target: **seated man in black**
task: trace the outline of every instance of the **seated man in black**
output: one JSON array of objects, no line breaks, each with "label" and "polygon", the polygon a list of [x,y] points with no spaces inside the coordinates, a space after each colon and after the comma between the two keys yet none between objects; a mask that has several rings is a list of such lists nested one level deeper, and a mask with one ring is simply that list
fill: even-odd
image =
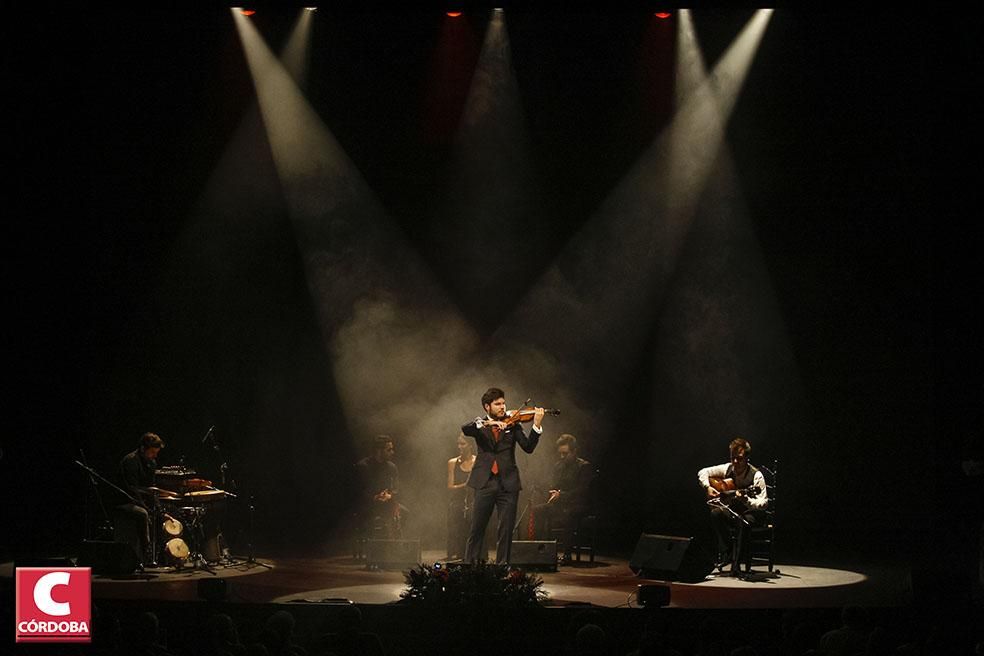
[{"label": "seated man in black", "polygon": [[578,456],[576,437],[570,434],[562,434],[556,441],[558,460],[553,467],[551,488],[545,503],[535,506],[534,511],[540,527],[538,533],[549,539],[554,529],[564,529],[560,540],[566,552],[570,548],[574,530],[579,518],[590,512],[589,492],[595,471],[590,462]]},{"label": "seated man in black", "polygon": [[727,555],[732,530],[737,531],[738,539],[737,549],[732,558],[732,575],[738,575],[737,565],[745,555],[746,527],[761,523],[768,502],[766,482],[762,473],[748,462],[748,454],[751,450],[750,442],[742,438],[736,438],[729,443],[730,462],[701,469],[698,473],[699,484],[704,488],[708,499],[716,501],[709,504],[714,529],[717,536],[718,560],[719,565],[729,559]]},{"label": "seated man in black", "polygon": [[152,553],[150,545],[150,513],[155,507],[156,499],[153,491],[146,489],[154,486],[157,456],[164,445],[163,440],[156,434],[148,432],[141,436],[139,447],[123,457],[120,463],[120,474],[121,486],[133,499],[116,507],[118,518],[116,528],[117,539],[131,545],[141,564],[154,563],[156,554]]},{"label": "seated man in black", "polygon": [[407,508],[399,503],[399,473],[396,464],[392,461],[395,451],[393,439],[386,435],[379,435],[374,439],[372,454],[356,463],[356,467],[362,480],[363,490],[365,496],[362,511],[370,537],[377,537],[383,539],[396,539],[402,537],[408,515]]}]

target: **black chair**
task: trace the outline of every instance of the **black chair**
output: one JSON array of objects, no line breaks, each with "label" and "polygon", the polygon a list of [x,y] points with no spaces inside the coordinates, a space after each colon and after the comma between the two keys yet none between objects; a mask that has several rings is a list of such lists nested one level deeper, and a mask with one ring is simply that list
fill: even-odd
[{"label": "black chair", "polygon": [[578,517],[571,535],[571,543],[564,552],[568,558],[575,561],[580,562],[582,552],[586,553],[590,563],[594,563],[595,559],[598,519],[596,512]]},{"label": "black chair", "polygon": [[574,526],[562,527],[551,527],[551,534],[558,540],[558,544],[562,545],[564,558],[568,562],[581,562],[582,553],[586,555],[590,563],[595,563],[597,532],[599,521],[597,497],[597,483],[599,476],[599,470],[595,469],[588,485],[586,511],[570,518]]},{"label": "black chair", "polygon": [[[771,469],[763,466],[758,467],[766,479],[767,493],[769,503],[763,514],[762,520],[754,525],[740,528],[732,533],[733,562],[737,564],[741,539],[747,540],[747,547],[738,573],[741,578],[753,577],[764,574],[769,577],[777,576],[781,573],[775,568],[775,541],[777,510],[777,478],[779,463],[776,458]],[[753,571],[755,565],[767,566],[767,574]]]}]

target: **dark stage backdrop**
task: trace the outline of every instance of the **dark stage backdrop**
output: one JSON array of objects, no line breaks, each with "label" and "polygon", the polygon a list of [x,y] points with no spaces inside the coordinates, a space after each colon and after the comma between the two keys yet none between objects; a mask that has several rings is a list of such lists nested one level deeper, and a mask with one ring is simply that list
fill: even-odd
[{"label": "dark stage backdrop", "polygon": [[[552,317],[568,336],[587,335],[576,368],[585,424],[546,424],[548,441],[527,465],[529,481],[544,483],[557,426],[579,435],[586,455],[602,469],[599,490],[609,549],[628,553],[641,530],[688,535],[705,531],[695,470],[726,459],[726,442],[741,433],[754,443],[753,462],[782,461],[784,542],[789,551],[930,556],[952,510],[960,456],[981,429],[980,331],[973,312],[980,296],[977,150],[981,59],[979,30],[958,17],[852,16],[777,10],[770,21],[727,127],[727,160],[717,159],[712,176],[730,181],[725,190],[702,196],[675,272],[662,290],[625,293],[640,334],[615,378],[597,357],[600,341],[623,339],[621,325],[599,337],[590,326]],[[107,473],[146,429],[164,436],[163,465],[184,461],[217,480],[224,461],[241,494],[256,497],[257,544],[317,550],[340,537],[358,492],[350,464],[365,454],[367,417],[386,412],[372,395],[352,400],[339,380],[328,328],[346,320],[353,298],[318,296],[284,198],[241,43],[226,10],[91,15],[73,36],[82,43],[75,53],[30,57],[42,74],[28,82],[12,128],[33,135],[16,141],[24,167],[10,242],[8,312],[32,317],[13,324],[10,425],[0,460],[8,515],[18,530],[5,532],[7,556],[69,549],[84,533],[87,484],[72,462],[83,448],[92,464]],[[636,11],[517,11],[506,13],[519,109],[522,147],[501,143],[527,178],[521,211],[506,202],[500,209],[519,230],[463,229],[453,208],[467,212],[468,193],[458,191],[456,136],[488,19],[484,11],[467,15],[454,50],[446,50],[442,11],[391,13],[319,10],[314,21],[306,97],[397,228],[399,248],[412,252],[478,341],[494,339],[501,317],[537,300],[526,297],[669,122],[673,50],[650,32],[650,16]],[[446,436],[407,434],[404,423],[391,426],[415,519],[432,545],[442,544],[441,478],[459,424],[479,412],[477,385],[465,393],[474,405],[446,422]],[[712,67],[752,13],[704,10],[693,14],[707,64]],[[275,52],[281,48],[295,16],[287,11],[255,15],[254,23]],[[749,314],[714,315],[753,280],[762,283],[748,307],[769,306],[779,323]],[[432,401],[413,382],[379,380],[388,389],[402,389],[411,412],[427,413]],[[497,249],[512,263],[492,278],[463,254]],[[730,343],[729,357],[683,357],[680,353],[720,339]],[[742,232],[721,235],[718,219],[740,207]],[[491,165],[482,194],[511,193]],[[527,394],[507,378],[484,383],[504,386],[513,402]],[[212,424],[221,450],[200,441]],[[376,263],[402,267],[405,251]],[[230,538],[242,546],[242,511]],[[779,368],[783,376],[766,381],[755,374]],[[536,390],[538,402],[551,403],[550,387]],[[51,14],[31,24],[40,38]],[[741,332],[728,325],[728,316],[742,317]],[[353,219],[349,231],[370,230]]]}]

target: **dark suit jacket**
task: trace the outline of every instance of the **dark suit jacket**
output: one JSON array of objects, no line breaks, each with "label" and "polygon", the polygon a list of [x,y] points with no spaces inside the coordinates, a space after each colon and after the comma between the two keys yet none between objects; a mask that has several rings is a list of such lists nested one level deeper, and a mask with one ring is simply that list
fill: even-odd
[{"label": "dark suit jacket", "polygon": [[528,436],[517,422],[500,434],[497,443],[493,437],[491,427],[485,425],[480,429],[475,420],[466,424],[461,429],[464,434],[475,439],[477,450],[476,459],[467,483],[469,487],[480,489],[487,484],[491,476],[492,463],[497,461],[500,480],[505,491],[518,491],[522,489],[519,473],[515,458],[515,448],[517,444],[527,453],[533,453],[541,435],[531,428]]}]

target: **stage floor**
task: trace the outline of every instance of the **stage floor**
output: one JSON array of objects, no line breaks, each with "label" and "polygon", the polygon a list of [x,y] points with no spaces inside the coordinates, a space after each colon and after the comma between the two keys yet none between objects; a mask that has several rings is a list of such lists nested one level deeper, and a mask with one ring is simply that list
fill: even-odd
[{"label": "stage floor", "polygon": [[[670,607],[693,608],[748,608],[837,607],[852,604],[879,606],[903,606],[911,603],[911,577],[906,567],[893,566],[828,566],[788,563],[778,564],[779,577],[751,581],[713,574],[704,581],[692,584],[641,579],[632,573],[626,560],[599,554],[595,563],[581,562],[541,572],[549,606],[590,605],[604,607],[636,607],[635,594],[640,584],[670,585]],[[398,601],[405,586],[402,570],[368,570],[363,563],[348,555],[321,557],[260,557],[257,562],[215,567],[210,571],[186,569],[175,572],[145,573],[122,578],[93,577],[94,599],[135,599],[198,600],[198,580],[217,578],[227,579],[229,600],[256,603],[321,603],[329,599],[346,599],[359,604],[388,604]],[[444,560],[442,551],[424,551],[422,561],[430,563]],[[8,563],[0,569],[3,575],[11,576],[12,565]]]}]

